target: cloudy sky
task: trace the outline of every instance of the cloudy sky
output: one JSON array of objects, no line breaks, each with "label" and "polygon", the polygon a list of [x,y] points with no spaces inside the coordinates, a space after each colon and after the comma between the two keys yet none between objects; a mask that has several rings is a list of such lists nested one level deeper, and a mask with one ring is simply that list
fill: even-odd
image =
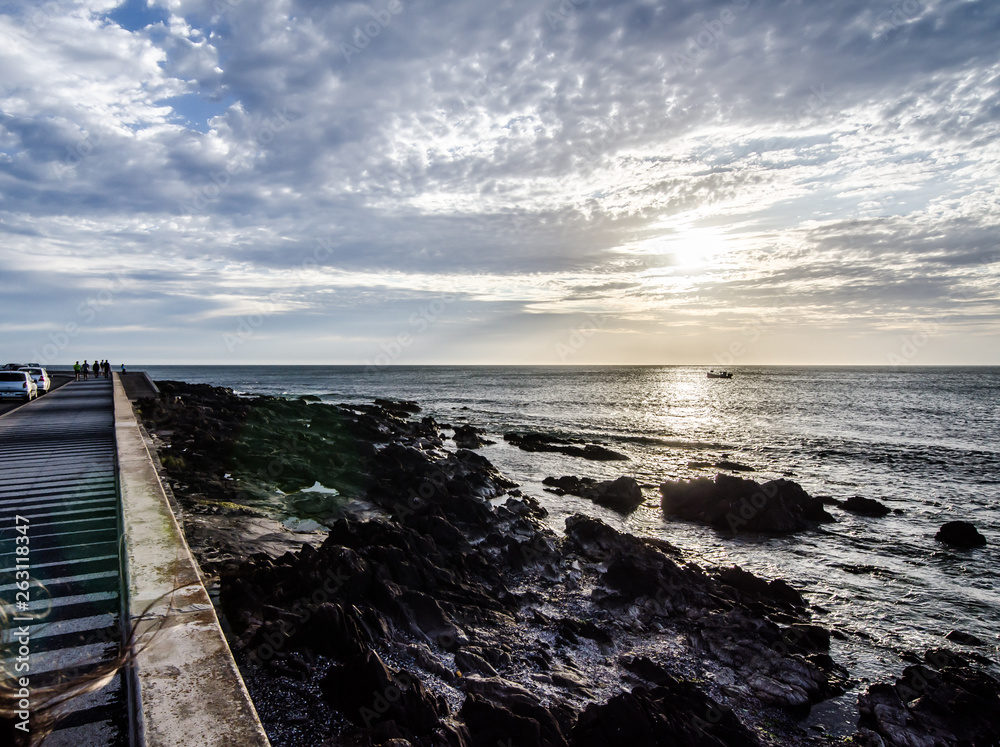
[{"label": "cloudy sky", "polygon": [[494,0],[376,0],[357,2],[313,0],[0,0],[0,265],[2,357],[58,364],[98,356],[135,363],[719,363],[1000,364],[1000,4],[992,0]]}]

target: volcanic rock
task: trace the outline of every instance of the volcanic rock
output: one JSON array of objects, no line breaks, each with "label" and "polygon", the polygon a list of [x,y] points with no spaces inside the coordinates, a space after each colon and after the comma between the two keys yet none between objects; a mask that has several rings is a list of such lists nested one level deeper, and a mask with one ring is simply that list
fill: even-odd
[{"label": "volcanic rock", "polygon": [[972,646],[986,646],[985,642],[976,636],[968,633],[956,630],[952,630],[944,637],[951,641],[965,645]]},{"label": "volcanic rock", "polygon": [[554,452],[596,461],[627,461],[628,457],[603,446],[595,444],[588,444],[578,439],[568,440],[536,432],[518,433],[511,432],[504,435],[504,440],[520,449],[531,452]]},{"label": "volcanic rock", "polygon": [[986,540],[974,525],[965,521],[952,521],[944,524],[936,534],[935,539],[947,545],[963,549],[967,549],[986,546]]},{"label": "volcanic rock", "polygon": [[886,506],[877,500],[858,496],[852,496],[838,506],[844,510],[861,515],[878,518],[889,514],[892,511]]},{"label": "volcanic rock", "polygon": [[543,484],[554,487],[556,492],[568,493],[594,501],[594,502],[622,513],[629,513],[640,505],[644,501],[641,489],[633,477],[623,476],[613,480],[599,482],[591,478],[579,478],[571,476],[564,476],[559,478],[547,477],[543,480]]},{"label": "volcanic rock", "polygon": [[880,684],[871,685],[858,699],[861,717],[859,721],[861,739],[854,740],[866,744],[874,743],[873,735],[877,735],[887,747],[902,747],[948,745],[995,745],[1000,731],[1000,682],[985,672],[957,662],[949,657],[936,656],[928,652],[928,662],[937,669],[922,665],[907,666],[894,685]]},{"label": "volcanic rock", "polygon": [[491,445],[495,443],[494,441],[484,438],[480,432],[473,426],[469,425],[459,425],[454,428],[454,435],[453,439],[457,447],[461,449],[477,449],[487,445]]},{"label": "volcanic rock", "polygon": [[760,484],[752,480],[718,474],[714,481],[704,478],[682,481],[665,482],[660,487],[662,497],[661,505],[665,515],[704,523],[731,530],[734,534],[740,531],[787,533],[815,527],[817,523],[835,521],[824,509],[821,500],[811,496],[795,482],[781,479]]}]

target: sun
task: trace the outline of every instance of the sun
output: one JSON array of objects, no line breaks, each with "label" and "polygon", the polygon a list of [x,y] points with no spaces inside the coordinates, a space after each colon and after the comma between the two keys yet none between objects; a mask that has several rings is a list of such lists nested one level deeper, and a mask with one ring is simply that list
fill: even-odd
[{"label": "sun", "polygon": [[724,233],[717,228],[701,227],[689,227],[671,235],[663,237],[660,251],[664,256],[672,259],[672,264],[680,270],[686,272],[698,272],[708,269],[715,259],[725,254],[729,248],[729,243]]}]

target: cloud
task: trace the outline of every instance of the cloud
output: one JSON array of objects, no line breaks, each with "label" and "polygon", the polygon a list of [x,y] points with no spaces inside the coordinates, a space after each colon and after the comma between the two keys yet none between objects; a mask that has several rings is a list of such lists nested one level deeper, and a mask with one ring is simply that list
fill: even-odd
[{"label": "cloud", "polygon": [[[935,0],[817,4],[731,0],[700,2],[576,0],[492,4],[428,0],[320,3],[304,0],[165,0],[150,2],[8,2],[0,16],[0,255],[7,272],[30,272],[29,257],[66,268],[57,285],[34,273],[20,277],[28,291],[51,300],[53,330],[73,314],[58,295],[125,271],[135,284],[113,302],[117,312],[164,330],[161,349],[174,357],[193,337],[213,360],[229,359],[212,345],[257,299],[283,299],[267,323],[291,335],[283,350],[294,359],[322,325],[338,340],[337,360],[352,360],[347,340],[374,339],[405,322],[407,305],[451,287],[464,299],[462,328],[494,340],[501,359],[527,335],[544,351],[584,313],[611,313],[618,332],[647,342],[700,314],[707,343],[683,351],[692,360],[703,359],[739,316],[781,302],[789,317],[865,327],[872,312],[902,327],[924,315],[947,315],[954,335],[966,329],[953,294],[965,291],[983,303],[996,298],[978,278],[995,276],[1000,78],[996,3]],[[417,344],[424,360],[456,352],[430,334]],[[970,311],[969,328],[997,323]]]}]

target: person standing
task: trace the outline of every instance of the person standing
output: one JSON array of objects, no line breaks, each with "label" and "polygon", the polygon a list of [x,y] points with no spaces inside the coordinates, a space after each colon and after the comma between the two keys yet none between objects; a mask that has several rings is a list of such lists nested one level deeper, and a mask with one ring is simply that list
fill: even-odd
[{"label": "person standing", "polygon": [[79,361],[77,360],[74,365],[73,368],[75,376],[75,380],[79,381],[81,377],[81,366]]},{"label": "person standing", "polygon": [[88,380],[89,373],[90,367],[86,359],[82,365],[82,376],[84,381]]},{"label": "person standing", "polygon": [[109,360],[105,359],[103,363],[103,369],[105,377],[109,379],[111,378],[111,366]]}]

